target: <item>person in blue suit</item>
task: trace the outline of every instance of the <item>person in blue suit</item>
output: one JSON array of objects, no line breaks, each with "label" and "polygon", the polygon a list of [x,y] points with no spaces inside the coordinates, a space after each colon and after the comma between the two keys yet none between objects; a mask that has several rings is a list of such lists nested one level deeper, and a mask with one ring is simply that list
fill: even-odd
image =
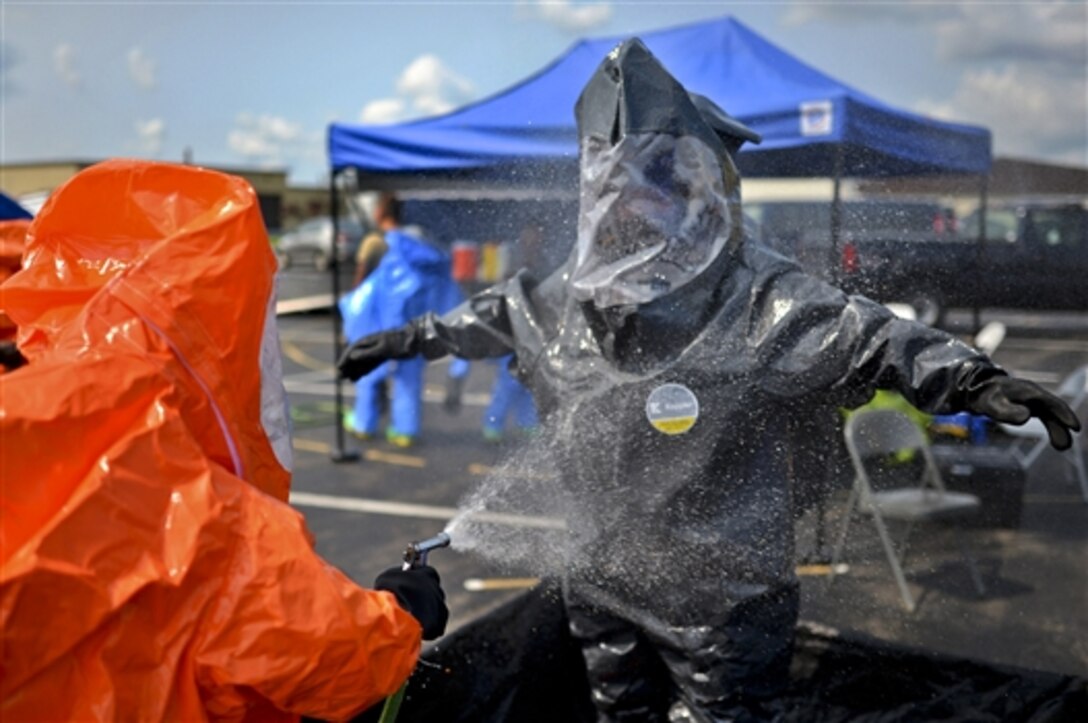
[{"label": "person in blue suit", "polygon": [[[427,241],[421,228],[401,226],[401,202],[391,195],[383,194],[376,210],[376,223],[384,235],[387,249],[374,270],[351,292],[340,300],[345,335],[350,343],[369,334],[400,327],[418,315],[430,312],[443,313],[455,307],[463,299],[460,290],[452,278],[449,254]],[[393,383],[389,408],[390,422],[385,431],[386,440],[398,447],[410,447],[417,439],[421,429],[423,382],[426,359],[417,357],[383,364],[356,382],[356,402],[347,430],[360,439],[370,439],[378,435],[382,412],[382,388],[387,379]],[[456,360],[450,366],[450,376],[460,381],[468,374],[468,364],[463,360]]]},{"label": "person in blue suit", "polygon": [[538,425],[537,411],[531,393],[511,374],[510,365],[514,359],[513,354],[498,358],[496,376],[492,387],[491,398],[483,416],[482,431],[485,441],[498,442],[503,438],[508,418],[512,416],[517,429],[528,433]]}]

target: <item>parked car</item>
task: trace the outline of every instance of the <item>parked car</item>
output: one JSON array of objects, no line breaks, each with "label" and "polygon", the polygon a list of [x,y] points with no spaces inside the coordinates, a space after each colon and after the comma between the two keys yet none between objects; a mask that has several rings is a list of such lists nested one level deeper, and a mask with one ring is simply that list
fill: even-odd
[{"label": "parked car", "polygon": [[[1088,311],[1088,210],[1083,203],[1062,203],[1034,201],[996,203],[987,208],[985,243],[979,251],[981,262],[981,285],[967,285],[963,292],[948,294],[949,305],[972,305],[1071,311]],[[979,218],[976,212],[965,217],[961,226],[961,237],[978,248]]]},{"label": "parked car", "polygon": [[911,305],[920,321],[940,325],[948,308],[1004,308],[1052,311],[1088,311],[1088,212],[1079,204],[1057,204],[1037,202],[998,202],[987,207],[985,239],[980,242],[978,212],[964,216],[954,237],[939,243],[909,243],[893,238],[866,243],[843,244],[842,287],[885,302],[904,302]]},{"label": "parked car", "polygon": [[[325,216],[312,218],[303,222],[295,229],[281,235],[276,250],[281,270],[304,263],[312,264],[317,271],[323,271],[328,269],[333,254],[333,231],[331,218]],[[338,263],[350,263],[366,230],[362,224],[353,218],[345,216],[338,219],[338,233],[335,246]]]}]

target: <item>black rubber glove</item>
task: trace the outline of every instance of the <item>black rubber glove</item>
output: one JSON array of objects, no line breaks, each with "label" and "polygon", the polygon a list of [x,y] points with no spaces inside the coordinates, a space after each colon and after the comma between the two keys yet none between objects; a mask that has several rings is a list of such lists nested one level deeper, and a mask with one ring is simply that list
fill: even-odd
[{"label": "black rubber glove", "polygon": [[997,421],[1016,425],[1025,423],[1030,417],[1037,417],[1045,426],[1054,449],[1063,450],[1069,448],[1072,442],[1071,431],[1079,431],[1081,426],[1072,409],[1061,399],[1032,382],[1001,375],[991,377],[966,389],[966,402],[968,411],[986,415]]},{"label": "black rubber glove", "polygon": [[443,404],[445,411],[452,415],[456,415],[460,412],[462,405],[462,396],[464,381],[464,377],[447,377],[446,388],[446,395]]},{"label": "black rubber glove", "polygon": [[409,358],[418,354],[417,329],[410,324],[403,327],[367,336],[353,343],[343,354],[337,364],[340,374],[354,382],[369,373],[388,360]]},{"label": "black rubber glove", "polygon": [[428,640],[436,639],[444,633],[449,616],[444,593],[440,585],[440,578],[436,570],[428,565],[407,570],[397,567],[390,568],[379,575],[374,584],[375,589],[388,591],[394,594],[399,604],[419,621],[423,629],[423,639]]}]

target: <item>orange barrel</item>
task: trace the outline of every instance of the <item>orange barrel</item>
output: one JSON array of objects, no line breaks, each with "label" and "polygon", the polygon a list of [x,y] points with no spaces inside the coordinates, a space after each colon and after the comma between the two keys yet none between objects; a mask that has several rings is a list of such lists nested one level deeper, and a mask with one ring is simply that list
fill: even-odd
[{"label": "orange barrel", "polygon": [[452,245],[451,251],[452,255],[452,278],[458,282],[471,282],[476,280],[479,261],[479,253],[477,243],[466,241],[455,241]]}]

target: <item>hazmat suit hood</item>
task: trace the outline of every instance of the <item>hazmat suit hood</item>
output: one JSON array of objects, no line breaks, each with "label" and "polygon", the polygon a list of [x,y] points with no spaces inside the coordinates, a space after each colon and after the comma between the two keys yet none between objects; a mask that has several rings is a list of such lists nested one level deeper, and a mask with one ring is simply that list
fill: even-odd
[{"label": "hazmat suit hood", "polygon": [[707,98],[689,93],[658,62],[639,39],[631,39],[618,46],[603,61],[582,92],[575,109],[580,139],[581,186],[579,227],[570,282],[573,298],[590,306],[607,326],[614,327],[633,312],[645,313],[652,303],[671,297],[664,305],[674,308],[683,289],[709,270],[720,280],[725,266],[714,262],[732,253],[743,240],[738,174],[731,156],[745,140],[758,141],[759,136],[733,119]]},{"label": "hazmat suit hood", "polygon": [[4,285],[1,307],[19,326],[18,347],[31,362],[61,355],[77,365],[119,349],[145,348],[175,381],[175,401],[202,436],[201,444],[222,466],[283,501],[287,498],[292,456],[275,318],[274,259],[252,189],[241,179],[200,169],[130,161],[109,161],[88,169],[54,192],[28,233],[24,268]]}]

